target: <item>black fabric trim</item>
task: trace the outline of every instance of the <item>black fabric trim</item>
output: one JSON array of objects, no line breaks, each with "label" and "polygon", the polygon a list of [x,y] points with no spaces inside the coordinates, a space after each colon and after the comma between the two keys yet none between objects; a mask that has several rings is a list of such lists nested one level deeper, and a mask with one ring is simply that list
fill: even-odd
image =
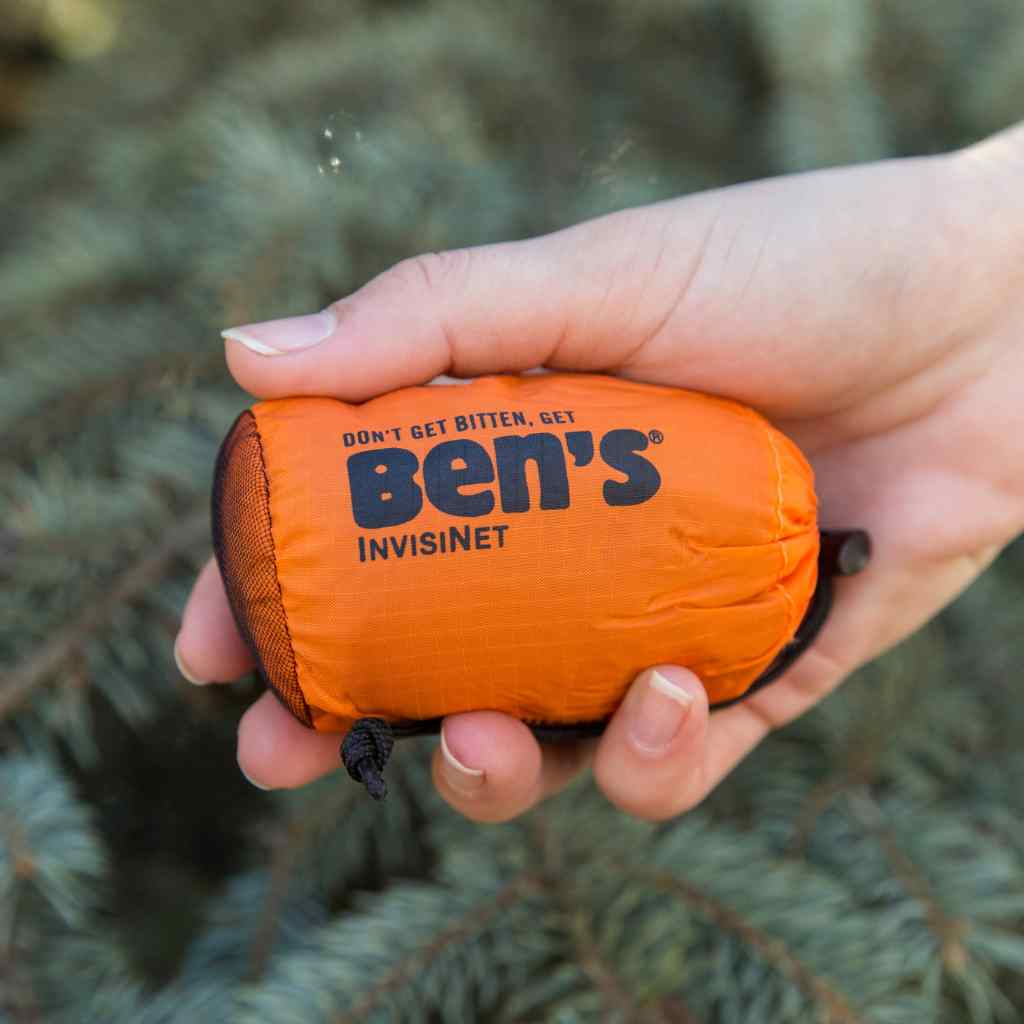
[{"label": "black fabric trim", "polygon": [[[237,431],[247,419],[260,453],[260,466],[267,507],[268,523],[270,516],[270,494],[262,438],[259,433],[255,416],[250,409],[243,409],[235,419],[219,448],[215,462],[210,504],[212,548],[229,599],[228,604],[237,628],[255,663],[254,673],[264,687],[274,694],[283,707],[308,727],[312,728],[312,714],[301,688],[295,684],[305,716],[299,717],[291,703],[287,701],[272,682],[249,624],[244,614],[231,569],[227,564],[221,515],[225,478],[232,450],[238,442]],[[276,551],[272,549],[275,578],[285,631],[290,649],[293,675],[297,678],[294,649],[281,594]]]}]

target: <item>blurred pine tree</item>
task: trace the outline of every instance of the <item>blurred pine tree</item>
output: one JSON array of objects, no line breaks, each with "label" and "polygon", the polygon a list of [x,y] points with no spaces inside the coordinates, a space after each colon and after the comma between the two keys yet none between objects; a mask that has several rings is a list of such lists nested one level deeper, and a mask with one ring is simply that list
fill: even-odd
[{"label": "blurred pine tree", "polygon": [[324,1024],[348,1021],[909,1022],[1014,1021],[1024,1000],[1024,711],[1016,692],[1023,660],[1024,551],[1018,543],[938,621],[762,748],[697,812],[657,828],[615,814],[586,782],[520,822],[482,830],[448,813],[429,785],[426,741],[401,747],[383,807],[335,779],[296,793],[260,794],[238,777],[232,731],[252,686],[197,691],[178,679],[169,652],[188,585],[209,549],[206,507],[214,449],[245,398],[226,376],[217,331],[223,325],[315,309],[411,252],[525,236],[618,207],[781,171],[954,147],[1024,115],[1024,7],[1016,0],[850,0],[705,0],[599,3],[258,0],[244,4],[169,4],[154,0],[0,0],[0,368],[0,1022],[239,1022]]}]

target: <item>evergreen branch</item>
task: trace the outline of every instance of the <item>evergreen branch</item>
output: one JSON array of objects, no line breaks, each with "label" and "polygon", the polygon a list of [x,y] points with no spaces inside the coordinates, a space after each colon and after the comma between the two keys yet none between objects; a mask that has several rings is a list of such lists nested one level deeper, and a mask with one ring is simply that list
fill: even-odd
[{"label": "evergreen branch", "polygon": [[664,1024],[701,1024],[694,1012],[677,997],[671,997],[661,1001],[657,1007]]},{"label": "evergreen branch", "polygon": [[310,818],[292,817],[286,824],[283,835],[277,837],[269,871],[269,882],[266,895],[250,946],[250,965],[246,980],[253,982],[259,981],[264,975],[278,935],[280,913],[288,892],[296,862],[309,840],[313,830],[304,823]]},{"label": "evergreen branch", "polygon": [[923,906],[929,928],[938,940],[944,969],[959,976],[970,962],[971,956],[964,940],[971,926],[967,920],[950,916],[940,902],[931,884],[914,861],[901,847],[892,831],[885,826],[882,810],[870,796],[865,795],[864,800],[854,802],[854,813],[875,838],[898,879],[910,895]]},{"label": "evergreen branch", "polygon": [[562,892],[563,911],[569,916],[569,932],[576,954],[577,963],[601,994],[606,1005],[614,1009],[627,1024],[699,1024],[692,1012],[678,1000],[673,1000],[648,1004],[638,1004],[631,996],[618,975],[603,955],[591,932],[589,916],[583,907],[576,907],[575,912]]},{"label": "evergreen branch", "polygon": [[5,948],[0,949],[0,1016],[13,1024],[45,1024],[37,997],[27,971],[21,969],[21,965],[13,941]]},{"label": "evergreen branch", "polygon": [[589,915],[584,908],[572,905],[563,886],[564,882],[558,879],[551,879],[552,898],[560,905],[567,922],[567,930],[572,941],[577,961],[584,974],[600,992],[605,1004],[619,1013],[622,1020],[628,1022],[634,1021],[658,1024],[665,1024],[664,1019],[656,1022],[653,1014],[642,1011],[626,991],[616,973],[606,961],[592,935]]},{"label": "evergreen branch", "polygon": [[820,781],[811,787],[794,817],[792,834],[787,851],[792,858],[803,859],[806,855],[808,842],[819,819],[838,797],[856,784],[855,778],[845,769]]},{"label": "evergreen branch", "polygon": [[[168,126],[168,136],[180,129],[180,122],[185,121],[221,91],[223,80],[231,78],[232,66],[199,51],[209,40],[201,37],[192,41],[197,48],[193,51],[189,74],[173,82],[170,89],[146,104],[111,102],[101,146],[107,148],[117,145],[124,136],[136,140],[153,135],[155,125]],[[79,159],[79,165],[86,170],[85,174],[69,175],[68,170],[74,164],[67,159],[52,159],[40,168],[33,164],[22,180],[7,184],[6,196],[12,209],[38,202],[37,196],[46,196],[49,203],[71,203],[87,193],[84,183],[97,176],[92,160]],[[249,59],[255,65],[265,64],[280,46],[279,39],[287,25],[277,10],[269,16],[254,4],[256,23],[244,32],[235,32],[233,36],[233,62]],[[119,55],[125,63],[123,72],[127,77],[140,72],[125,60],[130,56],[123,52]],[[57,148],[51,139],[51,151]],[[143,74],[151,72],[148,64]],[[219,38],[215,32],[209,38]],[[110,97],[118,102],[121,97]]]},{"label": "evergreen branch", "polygon": [[[374,838],[378,844],[395,846],[384,837],[395,823],[375,805],[370,810],[361,790],[345,785],[331,785],[326,779],[323,785],[292,795],[287,817],[271,841],[273,851],[268,871],[269,876],[249,947],[249,966],[244,978],[252,983],[264,977],[279,937],[283,915],[298,871],[300,879],[315,874],[324,888],[320,898],[329,903],[333,895],[332,884],[325,879],[324,865],[316,862],[326,857],[331,861],[332,875],[340,863],[331,842],[337,835],[330,823],[346,821],[345,840],[348,851],[358,850]],[[394,870],[396,866],[379,857],[378,866],[383,871]],[[394,800],[389,810],[393,811],[399,800]]]},{"label": "evergreen branch", "polygon": [[[5,423],[5,454],[11,456],[20,448],[27,448],[31,441],[39,439],[41,434],[47,438],[59,436],[81,422],[81,416],[111,396],[123,398],[128,388],[136,393],[159,389],[162,385],[162,379],[168,372],[186,366],[201,375],[223,365],[223,353],[219,347],[214,346],[206,351],[164,349],[100,378],[75,378],[76,383],[36,403],[25,413]],[[75,409],[80,416],[69,415]],[[59,408],[60,415],[54,415]]]},{"label": "evergreen branch", "polygon": [[613,864],[616,868],[677,898],[721,929],[737,936],[795,984],[814,1004],[824,1009],[828,1024],[866,1024],[866,1020],[857,1013],[842,994],[825,978],[816,973],[780,941],[747,922],[732,908],[674,875],[649,869],[641,869],[623,860],[614,860]]},{"label": "evergreen branch", "polygon": [[48,758],[16,756],[0,762],[0,913],[4,933],[0,940],[0,1018],[26,1024],[40,1022],[53,994],[42,975],[51,965],[51,941],[83,924],[96,904],[105,879],[105,856],[89,815],[58,768]]},{"label": "evergreen branch", "polygon": [[366,991],[362,998],[347,1012],[333,1019],[333,1024],[351,1024],[368,1019],[378,1004],[390,993],[405,984],[417,973],[427,967],[450,946],[463,942],[484,929],[494,917],[542,886],[543,878],[534,872],[524,872],[505,885],[495,896],[492,902],[482,907],[476,906],[437,935],[433,941],[401,960],[374,985]]},{"label": "evergreen branch", "polygon": [[[153,298],[154,294],[168,298],[183,291],[184,278],[166,282],[162,287],[154,288],[151,272],[147,271],[130,276],[124,274],[106,275],[81,281],[62,282],[47,292],[48,315],[59,316],[65,311],[72,311],[81,307],[93,307],[109,304],[127,304]],[[11,337],[19,322],[26,316],[25,311],[8,307],[0,318],[0,327]]]},{"label": "evergreen branch", "polygon": [[560,847],[545,826],[546,815],[538,814],[531,820],[531,829],[543,862],[543,871],[541,878],[553,904],[559,909],[579,967],[600,994],[606,1006],[616,1012],[623,1021],[641,1024],[669,1024],[657,1007],[641,1008],[627,991],[617,973],[607,961],[593,935],[593,918],[588,908],[573,897],[574,891],[571,877],[566,877]]},{"label": "evergreen branch", "polygon": [[8,850],[11,863],[11,872],[14,878],[20,881],[28,880],[33,877],[36,871],[36,866],[28,838],[19,821],[8,815],[0,815],[0,834]]},{"label": "evergreen branch", "polygon": [[869,785],[876,775],[876,768],[874,751],[862,751],[859,756],[852,758],[849,766],[815,784],[808,792],[794,818],[793,833],[789,846],[789,855],[802,859],[806,855],[807,845],[819,819],[838,797],[854,788]]},{"label": "evergreen branch", "polygon": [[39,687],[48,681],[56,670],[94,633],[103,628],[120,606],[136,598],[161,577],[170,563],[187,549],[207,538],[209,534],[209,512],[204,509],[194,513],[169,532],[158,547],[125,570],[105,591],[105,596],[89,604],[74,618],[54,634],[42,648],[11,671],[0,689],[0,722],[21,708]]},{"label": "evergreen branch", "polygon": [[249,316],[253,307],[263,296],[275,293],[283,276],[282,268],[291,264],[298,246],[303,242],[302,226],[290,225],[273,233],[262,247],[253,255],[245,273],[227,279],[221,283],[219,301],[223,317],[228,323],[244,322]]}]

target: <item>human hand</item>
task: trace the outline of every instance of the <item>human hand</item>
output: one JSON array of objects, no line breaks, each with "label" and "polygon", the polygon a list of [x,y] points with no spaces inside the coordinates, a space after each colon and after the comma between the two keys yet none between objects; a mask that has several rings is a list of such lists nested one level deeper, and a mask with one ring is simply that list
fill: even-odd
[{"label": "human hand", "polygon": [[[687,669],[668,665],[640,675],[599,741],[541,748],[525,724],[491,711],[447,717],[433,768],[438,789],[453,806],[477,821],[508,820],[560,788],[589,760],[606,796],[626,811],[652,820],[673,816],[697,804],[766,734],[809,709],[847,675],[915,630],[957,595],[1024,526],[1024,194],[1024,127],[951,155],[889,162],[770,180],[616,213],[539,239],[423,256],[403,262],[320,314],[227,331],[227,362],[240,385],[261,399],[316,393],[355,402],[446,374],[462,377],[535,368],[603,372],[730,397],[759,409],[802,447],[815,469],[823,527],[861,527],[871,532],[876,556],[863,575],[837,583],[834,611],[816,643],[778,681],[710,718],[702,685]],[[239,726],[238,761],[250,780],[264,787],[296,787],[339,767],[338,738],[306,730],[267,692],[245,713]],[[210,560],[190,596],[175,649],[184,674],[195,680],[228,681],[252,669],[252,660],[234,626],[216,564]]]}]

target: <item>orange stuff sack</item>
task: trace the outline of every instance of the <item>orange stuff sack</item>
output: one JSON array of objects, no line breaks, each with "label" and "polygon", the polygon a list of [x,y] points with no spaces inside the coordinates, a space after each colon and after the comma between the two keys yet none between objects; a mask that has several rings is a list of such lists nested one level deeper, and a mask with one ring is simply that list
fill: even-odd
[{"label": "orange stuff sack", "polygon": [[319,731],[346,732],[357,719],[375,718],[399,727],[473,709],[496,709],[538,726],[595,723],[612,714],[637,672],[658,662],[686,665],[702,679],[713,705],[742,695],[793,639],[817,588],[819,543],[812,470],[796,446],[755,412],[737,403],[696,393],[588,374],[483,377],[459,386],[414,386],[354,406],[328,397],[263,401],[242,413],[220,449],[213,496],[214,547],[234,614],[265,681],[300,721]]}]

